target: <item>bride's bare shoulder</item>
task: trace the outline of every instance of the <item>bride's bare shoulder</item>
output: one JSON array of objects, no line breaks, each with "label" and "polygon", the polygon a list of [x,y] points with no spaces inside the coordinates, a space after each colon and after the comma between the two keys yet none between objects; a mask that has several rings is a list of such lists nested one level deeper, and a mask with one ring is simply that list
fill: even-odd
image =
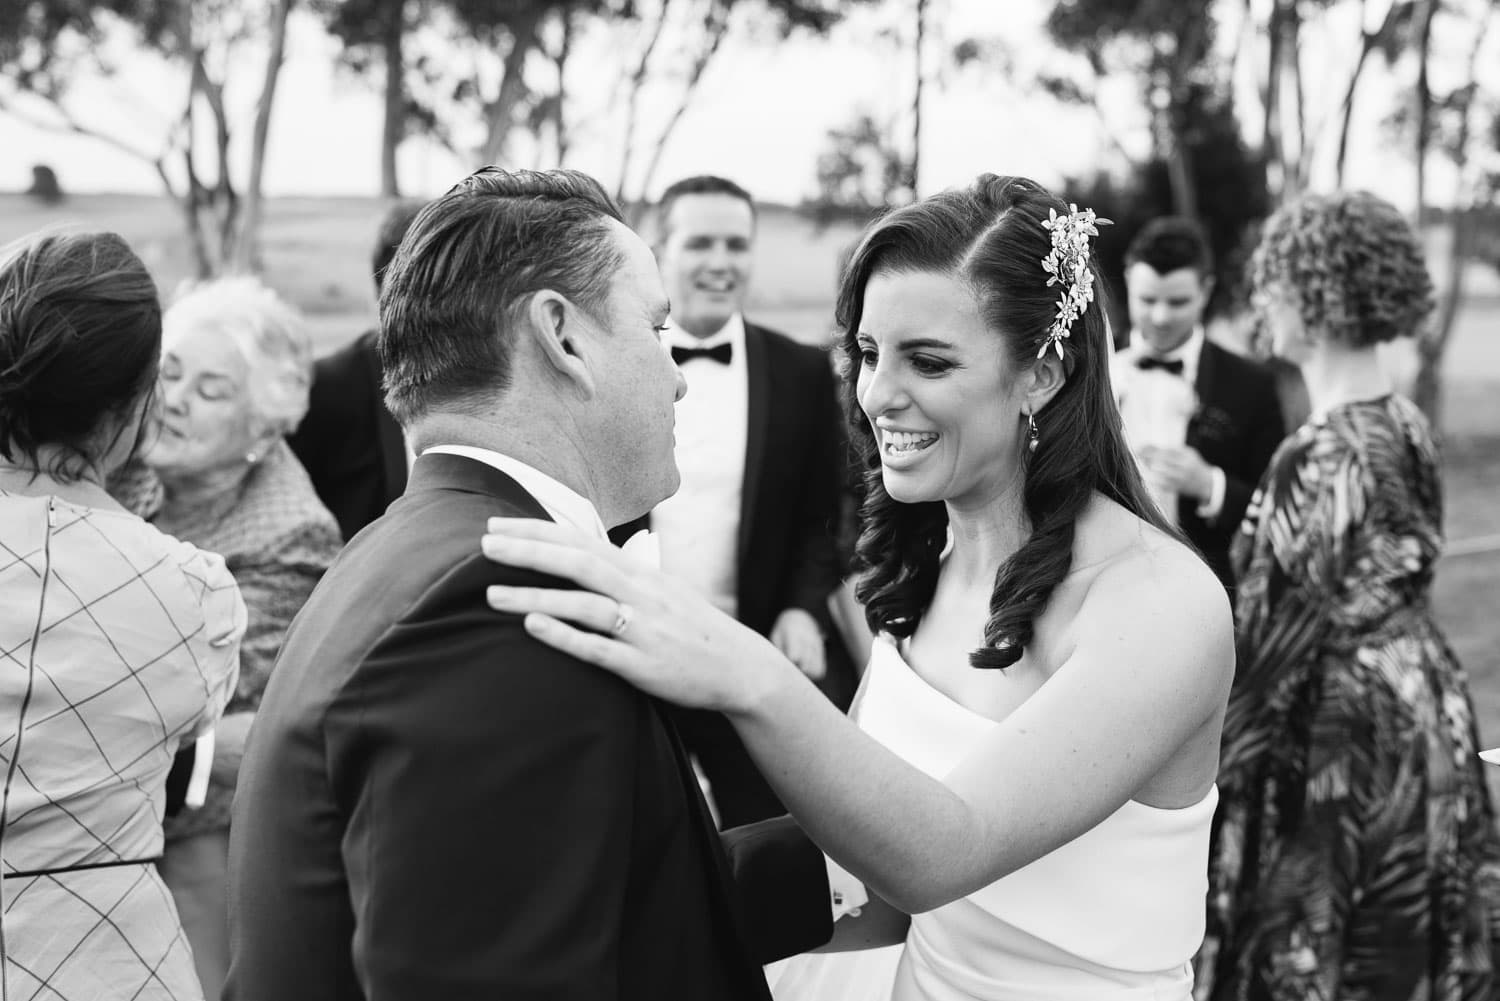
[{"label": "bride's bare shoulder", "polygon": [[1090,617],[1103,616],[1119,621],[1153,622],[1157,626],[1181,626],[1210,642],[1232,644],[1232,615],[1223,586],[1200,556],[1185,543],[1101,495],[1093,501],[1078,522],[1074,558],[1088,592],[1080,612]]}]

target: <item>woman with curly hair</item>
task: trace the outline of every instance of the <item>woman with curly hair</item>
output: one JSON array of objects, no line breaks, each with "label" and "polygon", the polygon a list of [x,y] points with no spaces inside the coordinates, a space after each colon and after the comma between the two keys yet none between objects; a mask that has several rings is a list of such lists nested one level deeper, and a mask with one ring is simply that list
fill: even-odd
[{"label": "woman with curly hair", "polygon": [[[772,785],[810,837],[868,888],[871,900],[835,923],[833,950],[905,944],[880,958],[809,956],[776,983],[777,997],[918,1001],[1123,1001],[1136,998],[1186,1001],[1191,991],[1190,960],[1202,937],[1207,847],[1224,702],[1232,674],[1232,631],[1227,598],[1208,566],[1167,527],[1147,497],[1124,439],[1109,380],[1110,349],[1089,249],[1095,221],[1026,179],[985,176],[964,190],[949,191],[887,214],[867,231],[845,271],[838,302],[846,397],[865,479],[858,596],[877,639],[850,721],[771,645],[672,580],[548,523],[494,521],[485,550],[499,560],[577,579],[595,591],[490,589],[491,605],[526,617],[532,635],[673,702],[725,712]],[[844,908],[860,898],[858,883],[841,894]]]},{"label": "woman with curly hair", "polygon": [[1466,678],[1430,616],[1429,593],[1441,544],[1441,482],[1432,431],[1414,405],[1394,393],[1375,355],[1378,343],[1417,333],[1432,306],[1432,288],[1416,233],[1391,205],[1367,193],[1302,198],[1271,217],[1252,260],[1253,297],[1276,354],[1300,366],[1314,413],[1277,451],[1234,546],[1239,662],[1226,719],[1219,783],[1222,800],[1213,839],[1208,936],[1198,962],[1200,994],[1214,999],[1440,1001],[1494,998],[1499,987],[1491,942],[1500,871],[1492,807],[1476,754],[1474,715]]}]

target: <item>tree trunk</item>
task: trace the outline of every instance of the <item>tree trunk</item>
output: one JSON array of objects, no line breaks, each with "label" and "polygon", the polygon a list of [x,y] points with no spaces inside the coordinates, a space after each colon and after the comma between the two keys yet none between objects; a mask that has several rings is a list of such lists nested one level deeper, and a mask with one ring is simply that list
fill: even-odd
[{"label": "tree trunk", "polygon": [[203,196],[195,200],[195,209],[201,214],[206,212],[212,218],[215,241],[210,249],[212,271],[217,274],[231,261],[239,212],[239,199],[232,182],[229,159],[230,133],[227,111],[223,99],[223,84],[212,79],[208,74],[203,50],[199,49],[193,55],[192,74],[196,92],[202,96],[212,115],[214,126],[216,179],[212,189],[199,188]]},{"label": "tree trunk", "polygon": [[1432,101],[1428,71],[1433,11],[1433,0],[1424,0],[1418,9],[1415,22],[1416,30],[1418,69],[1414,97],[1415,149],[1416,222],[1420,233],[1427,221],[1426,182],[1426,162],[1431,131],[1430,124]]},{"label": "tree trunk", "polygon": [[527,91],[523,70],[528,57],[537,46],[540,14],[533,14],[523,18],[518,18],[511,28],[512,44],[503,61],[500,86],[495,99],[487,103],[484,112],[486,137],[479,151],[481,164],[498,164],[503,160],[505,146],[515,119],[516,109]]},{"label": "tree trunk", "polygon": [[561,14],[561,37],[556,62],[558,77],[556,100],[554,112],[554,121],[557,167],[564,167],[569,149],[569,138],[567,130],[566,107],[566,69],[571,53],[574,25],[574,20],[571,10],[564,9]]},{"label": "tree trunk", "polygon": [[[730,4],[724,0],[712,0],[704,22],[709,37],[691,67],[680,100],[660,135],[641,179],[637,204],[644,202],[649,185],[654,178],[666,146],[689,106],[705,71],[724,41],[729,27]],[[627,218],[633,225],[639,221],[640,210],[638,206]]]},{"label": "tree trunk", "polygon": [[1364,16],[1368,0],[1360,0],[1360,19],[1361,41],[1359,53],[1342,101],[1340,111],[1341,117],[1335,168],[1335,187],[1341,187],[1343,182],[1355,95],[1365,67],[1375,47],[1394,30],[1403,4],[1403,0],[1392,0],[1381,25],[1373,33],[1364,29]]},{"label": "tree trunk", "polygon": [[404,0],[394,0],[388,6],[382,41],[385,69],[383,119],[381,143],[381,193],[384,198],[400,198],[396,153],[405,136],[404,57],[402,42],[404,33]]},{"label": "tree trunk", "polygon": [[[1418,369],[1413,390],[1413,400],[1424,412],[1435,429],[1440,428],[1442,393],[1441,366],[1463,298],[1465,267],[1473,253],[1479,222],[1477,207],[1473,207],[1474,193],[1469,174],[1469,148],[1472,137],[1472,115],[1477,87],[1478,60],[1496,7],[1492,4],[1485,7],[1475,31],[1468,59],[1466,84],[1454,91],[1461,96],[1456,108],[1459,123],[1452,154],[1456,175],[1450,213],[1452,232],[1447,276],[1432,325],[1417,340]],[[1425,15],[1418,57],[1425,68],[1430,39],[1431,9]]]},{"label": "tree trunk", "polygon": [[[1293,191],[1298,194],[1305,188],[1311,160],[1311,153],[1308,147],[1305,92],[1302,68],[1300,41],[1301,13],[1294,3],[1284,24],[1289,35],[1283,50],[1285,55],[1290,61],[1294,87],[1294,106],[1297,131],[1297,153],[1295,161],[1286,161],[1285,174],[1292,179]],[[1285,155],[1285,143],[1282,151]]]},{"label": "tree trunk", "polygon": [[191,119],[189,125],[189,137],[183,152],[184,167],[187,181],[186,190],[179,203],[184,215],[185,225],[190,245],[193,249],[197,278],[204,279],[211,277],[217,270],[214,258],[211,254],[203,224],[203,214],[210,200],[210,193],[198,177],[194,160],[194,141],[191,135]]},{"label": "tree trunk", "polygon": [[1344,94],[1340,112],[1341,116],[1335,167],[1335,188],[1341,188],[1343,184],[1349,136],[1355,96],[1358,84],[1372,48],[1373,37],[1365,33],[1362,39],[1361,49]]},{"label": "tree trunk", "polygon": [[640,95],[648,76],[650,60],[660,42],[673,0],[662,0],[660,15],[650,33],[633,70],[626,81],[627,90],[624,128],[621,146],[621,157],[615,193],[615,201],[623,205],[628,189],[630,168],[635,156]]},{"label": "tree trunk", "polygon": [[915,80],[914,86],[912,143],[908,183],[913,201],[919,197],[919,189],[923,91],[924,87],[923,52],[925,29],[926,0],[916,0],[914,58]]},{"label": "tree trunk", "polygon": [[1235,41],[1225,75],[1225,79],[1236,80],[1240,58],[1246,46],[1245,38],[1251,34],[1253,27],[1253,0],[1244,0],[1242,7],[1242,15]]},{"label": "tree trunk", "polygon": [[1166,75],[1160,84],[1168,97],[1161,121],[1165,134],[1168,174],[1171,187],[1175,214],[1190,217],[1198,216],[1195,169],[1188,109],[1205,98],[1194,81],[1197,69],[1204,64],[1207,56],[1208,40],[1204,23],[1200,18],[1188,18],[1176,33],[1174,48],[1169,59],[1164,60],[1157,71]]},{"label": "tree trunk", "polygon": [[1262,99],[1265,113],[1261,149],[1263,162],[1267,173],[1267,188],[1279,202],[1285,185],[1284,179],[1280,113],[1284,7],[1283,0],[1273,0],[1268,25],[1268,48],[1267,73]]},{"label": "tree trunk", "polygon": [[1464,272],[1470,250],[1472,224],[1460,205],[1454,205],[1452,212],[1452,236],[1446,276],[1431,324],[1416,337],[1417,371],[1413,382],[1412,400],[1426,416],[1434,430],[1440,430],[1442,399],[1442,363],[1463,296]]},{"label": "tree trunk", "polygon": [[[195,107],[200,83],[201,57],[192,20],[192,0],[180,0],[177,10],[179,49],[177,55],[189,64],[187,92],[181,119],[184,139],[182,154],[186,181],[184,193],[178,201],[189,245],[192,249],[196,275],[200,280],[210,277],[215,271],[202,221],[202,207],[206,200],[206,193],[197,174],[195,159],[196,137]],[[168,178],[164,168],[158,171],[165,182]]]},{"label": "tree trunk", "polygon": [[1192,161],[1192,153],[1183,130],[1179,110],[1175,106],[1167,110],[1170,149],[1167,160],[1168,174],[1172,193],[1174,214],[1191,218],[1197,217],[1196,191]]},{"label": "tree trunk", "polygon": [[262,181],[269,129],[276,89],[284,59],[287,24],[294,0],[277,0],[271,13],[270,34],[265,72],[253,127],[248,179],[231,267],[242,274],[259,270],[259,236],[263,210]]}]

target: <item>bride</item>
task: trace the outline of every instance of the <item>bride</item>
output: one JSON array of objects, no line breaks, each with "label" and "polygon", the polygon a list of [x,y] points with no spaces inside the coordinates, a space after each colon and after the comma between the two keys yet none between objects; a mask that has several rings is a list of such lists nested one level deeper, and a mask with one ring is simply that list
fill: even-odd
[{"label": "bride", "polygon": [[483,545],[491,557],[575,580],[586,590],[490,589],[492,607],[522,615],[535,638],[614,672],[647,692],[684,705],[723,710],[805,832],[867,888],[870,902],[836,923],[832,951],[905,943],[890,963],[853,953],[800,957],[779,977],[779,998],[889,997],[903,1001],[1190,998],[1190,960],[1203,935],[1207,849],[1221,726],[1233,665],[1231,620],[1223,588],[1149,503],[1123,439],[1108,380],[1109,346],[1088,249],[1096,222],[1026,179],[984,176],[967,189],[940,194],[886,215],[866,232],[843,277],[838,306],[855,441],[866,472],[858,595],[878,639],[850,722],[771,646],[673,580],[550,523],[496,519]]}]

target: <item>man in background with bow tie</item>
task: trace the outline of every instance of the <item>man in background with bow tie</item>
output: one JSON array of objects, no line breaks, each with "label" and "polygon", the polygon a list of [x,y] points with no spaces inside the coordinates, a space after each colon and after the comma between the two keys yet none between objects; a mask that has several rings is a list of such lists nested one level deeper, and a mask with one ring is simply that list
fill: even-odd
[{"label": "man in background with bow tie", "polygon": [[1125,255],[1131,335],[1129,345],[1116,354],[1111,374],[1128,439],[1148,484],[1166,517],[1180,527],[1232,593],[1233,585],[1228,550],[1255,488],[1286,430],[1274,378],[1269,370],[1206,339],[1203,317],[1213,289],[1213,257],[1203,232],[1191,219],[1169,216],[1152,221],[1135,238]]},{"label": "man in background with bow tie", "polygon": [[[827,645],[828,599],[840,578],[835,542],[839,516],[843,452],[833,372],[826,352],[745,320],[743,310],[751,275],[757,216],[751,195],[733,181],[701,175],[668,186],[654,212],[654,246],[672,309],[664,339],[688,381],[689,392],[678,405],[675,450],[682,481],[677,493],[652,511],[649,525],[658,538],[663,569],[695,583],[718,607],[765,635],[813,680],[826,683],[832,659],[835,674],[851,674],[836,643]],[[679,729],[707,778],[722,826],[733,827],[785,812],[727,722],[719,714],[679,711]]]}]

